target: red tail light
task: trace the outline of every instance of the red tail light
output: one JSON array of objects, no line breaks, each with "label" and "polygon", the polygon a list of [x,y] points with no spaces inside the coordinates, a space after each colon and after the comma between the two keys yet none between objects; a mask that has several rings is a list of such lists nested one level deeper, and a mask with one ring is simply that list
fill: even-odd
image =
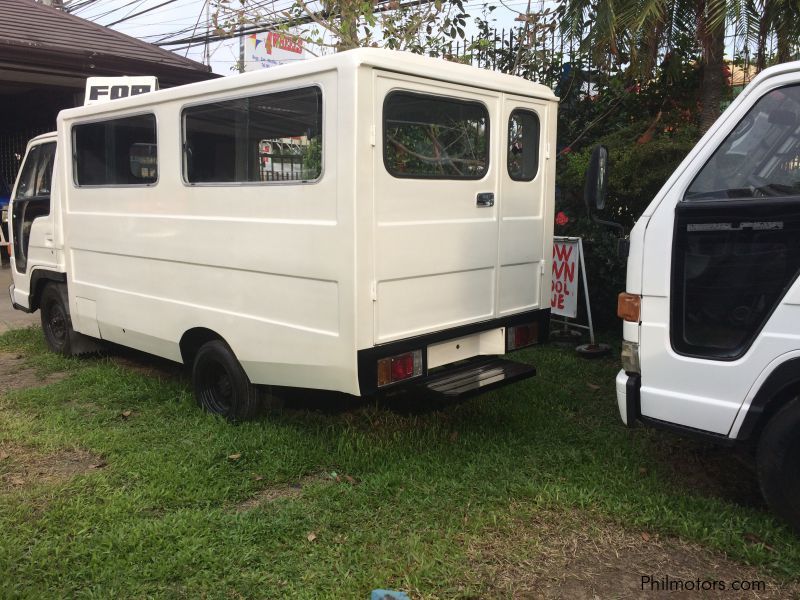
[{"label": "red tail light", "polygon": [[539,339],[539,332],[538,323],[529,324],[509,327],[507,331],[506,344],[506,350],[511,351],[538,343]]},{"label": "red tail light", "polygon": [[413,376],[414,368],[414,359],[413,354],[409,353],[391,359],[391,376],[393,381],[399,381]]},{"label": "red tail light", "polygon": [[421,375],[422,373],[422,350],[415,350],[406,353],[378,360],[377,368],[378,382],[379,387]]}]

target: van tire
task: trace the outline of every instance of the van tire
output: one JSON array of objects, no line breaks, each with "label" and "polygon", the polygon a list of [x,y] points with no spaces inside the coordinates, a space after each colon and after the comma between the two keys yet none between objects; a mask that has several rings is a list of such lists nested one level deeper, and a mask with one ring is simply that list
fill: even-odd
[{"label": "van tire", "polygon": [[73,345],[78,335],[73,329],[71,320],[66,285],[57,283],[49,283],[44,287],[39,303],[42,330],[47,346],[52,352],[66,356],[74,355]]},{"label": "van tire", "polygon": [[250,381],[238,360],[228,345],[223,340],[212,340],[202,345],[195,356],[192,372],[192,380],[195,397],[199,405],[208,412],[219,415],[232,422],[251,420],[258,416],[261,404],[259,390]]},{"label": "van tire", "polygon": [[775,513],[787,521],[796,533],[800,534],[800,435],[800,396],[790,401],[771,418],[763,430],[758,443],[757,454],[757,468],[760,487],[767,504]]}]

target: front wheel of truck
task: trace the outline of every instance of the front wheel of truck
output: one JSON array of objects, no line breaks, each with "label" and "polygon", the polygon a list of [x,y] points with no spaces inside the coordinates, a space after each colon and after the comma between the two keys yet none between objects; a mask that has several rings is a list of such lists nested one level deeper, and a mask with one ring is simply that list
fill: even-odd
[{"label": "front wheel of truck", "polygon": [[757,466],[759,482],[763,496],[772,510],[789,523],[796,533],[800,535],[800,437],[797,432],[800,431],[800,397],[795,397],[772,417],[763,430],[757,447]]},{"label": "front wheel of truck", "polygon": [[40,302],[41,324],[46,344],[51,351],[66,356],[72,355],[72,342],[75,335],[72,325],[66,288],[63,284],[49,283],[43,291]]}]

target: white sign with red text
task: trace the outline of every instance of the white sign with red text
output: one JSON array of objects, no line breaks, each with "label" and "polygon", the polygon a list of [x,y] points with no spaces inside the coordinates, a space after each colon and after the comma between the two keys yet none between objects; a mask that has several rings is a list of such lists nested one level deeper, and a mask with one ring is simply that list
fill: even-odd
[{"label": "white sign with red text", "polygon": [[551,313],[570,318],[575,318],[577,314],[579,284],[578,280],[579,262],[579,238],[560,239],[556,238],[553,245],[553,254],[551,284]]},{"label": "white sign with red text", "polygon": [[245,39],[244,55],[245,59],[244,71],[258,70],[298,60],[305,58],[302,39],[283,32],[263,32],[249,35]]}]

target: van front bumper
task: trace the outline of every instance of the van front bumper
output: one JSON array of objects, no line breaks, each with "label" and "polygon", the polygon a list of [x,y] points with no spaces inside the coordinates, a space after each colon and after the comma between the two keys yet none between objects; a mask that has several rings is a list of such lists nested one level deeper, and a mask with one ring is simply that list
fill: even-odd
[{"label": "van front bumper", "polygon": [[616,389],[619,412],[622,420],[628,427],[634,427],[641,417],[640,401],[641,375],[633,373],[629,374],[621,369],[616,378]]},{"label": "van front bumper", "polygon": [[19,304],[15,301],[15,296],[14,292],[15,290],[15,286],[13,283],[9,285],[8,291],[11,303],[13,308],[21,311],[27,313],[31,313],[34,311],[26,307]]}]

